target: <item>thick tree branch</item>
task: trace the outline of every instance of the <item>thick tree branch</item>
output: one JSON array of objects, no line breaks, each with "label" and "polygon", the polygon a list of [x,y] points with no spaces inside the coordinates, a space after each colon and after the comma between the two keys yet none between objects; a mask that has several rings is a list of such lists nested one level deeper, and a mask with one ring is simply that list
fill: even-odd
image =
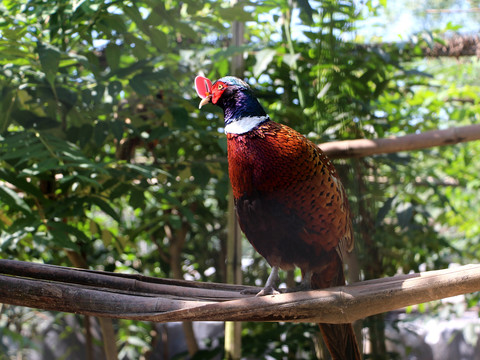
[{"label": "thick tree branch", "polygon": [[[239,290],[250,288],[236,285],[201,283],[108,273],[73,269],[8,260],[0,261],[0,287],[0,302],[49,310],[72,312],[114,318],[121,318],[163,322],[212,320],[219,321],[271,321],[347,323],[369,316],[401,308],[407,306],[480,290],[480,265],[469,265],[450,269],[398,276],[361,282],[346,286],[320,290],[259,297],[240,294]],[[201,291],[203,299],[198,298]],[[73,281],[67,281],[71,276]]]}]

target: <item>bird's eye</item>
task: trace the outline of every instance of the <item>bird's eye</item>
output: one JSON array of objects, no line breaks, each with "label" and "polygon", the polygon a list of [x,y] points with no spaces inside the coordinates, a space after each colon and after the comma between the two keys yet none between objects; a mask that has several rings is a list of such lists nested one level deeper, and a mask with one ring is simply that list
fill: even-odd
[{"label": "bird's eye", "polygon": [[221,90],[225,87],[221,84],[218,84],[218,88],[217,86],[218,90]]}]

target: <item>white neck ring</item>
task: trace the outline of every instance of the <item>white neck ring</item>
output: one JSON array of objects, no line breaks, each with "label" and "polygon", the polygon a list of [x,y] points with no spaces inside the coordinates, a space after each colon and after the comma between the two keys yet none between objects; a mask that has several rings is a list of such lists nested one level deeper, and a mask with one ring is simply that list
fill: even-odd
[{"label": "white neck ring", "polygon": [[224,129],[225,133],[238,134],[243,134],[250,131],[256,127],[261,123],[269,119],[269,116],[247,116],[249,117],[244,117],[237,119],[226,125]]}]

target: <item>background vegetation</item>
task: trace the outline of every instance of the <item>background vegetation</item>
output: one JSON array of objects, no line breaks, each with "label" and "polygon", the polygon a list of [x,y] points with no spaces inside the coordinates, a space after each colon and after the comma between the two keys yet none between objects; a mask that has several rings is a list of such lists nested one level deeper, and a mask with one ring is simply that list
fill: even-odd
[{"label": "background vegetation", "polygon": [[[273,119],[291,126],[318,143],[339,139],[387,137],[479,122],[480,110],[479,64],[475,58],[424,58],[425,51],[457,32],[476,29],[462,28],[442,14],[428,15],[416,34],[403,35],[400,41],[385,43],[382,36],[391,34],[370,19],[395,20],[395,11],[382,2],[353,3],[342,1],[243,1],[233,6],[224,1],[173,0],[118,1],[84,0],[76,1],[4,0],[0,5],[0,257],[112,271],[220,282],[225,282],[226,227],[229,184],[221,112],[212,106],[197,110],[198,100],[193,88],[193,77],[201,72],[213,79],[229,74],[232,56],[242,54],[245,60],[245,75]],[[346,161],[337,161],[352,203],[362,280],[398,273],[447,267],[451,263],[476,262],[480,244],[478,163],[479,143],[474,143]],[[243,324],[243,356],[257,358],[315,358],[316,329],[307,325],[275,324]],[[41,323],[31,310],[3,305],[0,316],[0,358],[27,355],[41,331]],[[153,348],[160,334],[153,324],[121,321],[114,322],[119,359],[151,358]],[[267,277],[266,263],[246,244],[243,256],[251,265],[244,268],[244,283],[258,284]],[[388,359],[381,316],[363,322],[374,338],[371,358]],[[232,46],[231,22],[245,22],[245,46]],[[415,19],[421,19],[430,2],[411,5]],[[222,350],[222,344],[198,354],[196,358],[209,358]],[[61,313],[54,317],[65,333],[71,331]],[[443,1],[442,8],[456,5],[454,1]],[[469,297],[472,306],[477,298]]]}]

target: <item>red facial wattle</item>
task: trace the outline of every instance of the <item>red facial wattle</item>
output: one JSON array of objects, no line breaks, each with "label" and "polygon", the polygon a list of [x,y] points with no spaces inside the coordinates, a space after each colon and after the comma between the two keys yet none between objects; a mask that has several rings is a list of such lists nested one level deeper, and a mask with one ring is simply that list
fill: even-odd
[{"label": "red facial wattle", "polygon": [[213,85],[212,92],[212,103],[215,104],[217,103],[220,98],[227,87],[228,86],[224,83],[220,81],[218,81]]},{"label": "red facial wattle", "polygon": [[208,78],[201,76],[197,76],[195,79],[195,88],[197,93],[203,100],[212,94],[212,83]]}]

